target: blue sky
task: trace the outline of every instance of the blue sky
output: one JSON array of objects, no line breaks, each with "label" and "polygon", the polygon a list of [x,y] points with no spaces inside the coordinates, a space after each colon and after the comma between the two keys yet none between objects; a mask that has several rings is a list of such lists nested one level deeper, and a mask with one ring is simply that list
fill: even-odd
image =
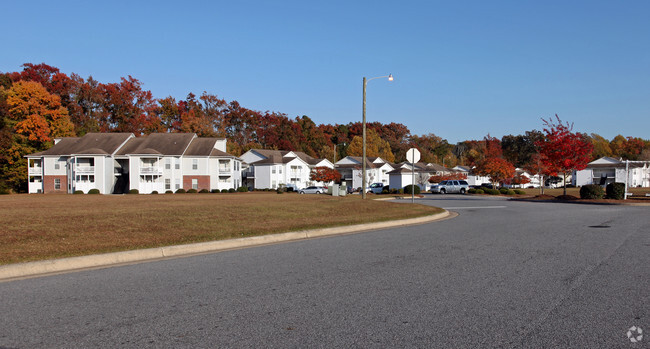
[{"label": "blue sky", "polygon": [[543,128],[542,119],[558,114],[563,121],[573,122],[575,131],[599,134],[609,139],[617,135],[650,138],[650,1],[329,1],[241,1],[12,1],[4,3],[0,30],[3,36],[0,72],[19,71],[22,63],[46,63],[105,83],[118,81],[121,76],[133,75],[159,99],[170,95],[182,99],[190,92],[197,94],[206,91],[255,110],[284,112],[291,117],[307,115],[317,123],[344,123],[361,120],[362,78],[393,74],[396,80],[376,79],[367,84],[367,121],[404,123],[414,135],[433,133],[453,143],[469,139],[481,139],[488,134],[498,137]]}]

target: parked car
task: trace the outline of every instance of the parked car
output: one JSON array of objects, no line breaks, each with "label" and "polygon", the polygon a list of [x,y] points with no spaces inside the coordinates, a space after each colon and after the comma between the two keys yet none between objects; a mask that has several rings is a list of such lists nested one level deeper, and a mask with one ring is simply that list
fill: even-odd
[{"label": "parked car", "polygon": [[298,192],[301,194],[321,194],[326,192],[326,188],[317,186],[309,186],[309,187],[302,189]]},{"label": "parked car", "polygon": [[468,182],[464,180],[444,180],[438,184],[431,187],[431,193],[438,193],[442,194],[451,193],[456,193],[465,194],[469,188]]},{"label": "parked car", "polygon": [[381,183],[373,183],[367,188],[367,192],[370,193],[377,194],[381,194],[383,190],[384,187],[388,187]]}]

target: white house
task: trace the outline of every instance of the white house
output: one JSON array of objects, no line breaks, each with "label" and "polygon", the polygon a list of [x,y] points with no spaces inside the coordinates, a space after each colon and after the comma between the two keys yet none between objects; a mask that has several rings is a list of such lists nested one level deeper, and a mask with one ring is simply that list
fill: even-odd
[{"label": "white house", "polygon": [[422,191],[426,191],[430,188],[430,184],[429,180],[432,176],[449,174],[451,171],[443,166],[437,164],[418,162],[414,166],[407,162],[403,162],[395,165],[396,169],[388,173],[390,179],[389,184],[390,188],[400,189],[412,184],[415,180],[415,184],[419,186]]},{"label": "white house", "polygon": [[334,164],[326,159],[320,159],[314,158],[302,152],[294,151],[268,150],[260,149],[251,149],[242,155],[241,159],[249,166],[243,173],[244,184],[251,189],[275,189],[282,185],[299,189],[314,185],[323,185],[324,183],[310,180],[310,175],[313,168],[320,167],[334,168]]},{"label": "white house", "polygon": [[452,170],[456,172],[461,173],[467,175],[467,181],[470,186],[479,186],[484,183],[491,183],[491,178],[488,176],[482,176],[474,174],[470,168],[465,166],[455,166]]},{"label": "white house", "polygon": [[196,134],[180,133],[160,133],[137,137],[129,133],[90,133],[80,138],[63,138],[48,150],[26,156],[29,163],[29,193],[71,192],[80,190],[86,193],[91,189],[98,189],[101,194],[124,193],[136,188],[140,193],[174,191],[180,189],[212,190],[236,188],[241,185],[241,159],[226,153],[226,140],[222,138],[199,138]]},{"label": "white house", "polygon": [[[626,179],[626,161],[609,157],[602,157],[589,163],[584,170],[574,171],[572,184],[579,186],[590,184],[596,184],[604,186],[611,183],[616,182],[625,183]],[[627,182],[629,187],[650,187],[650,162],[639,161],[641,162],[631,161],[628,163]]]},{"label": "white house", "polygon": [[[341,185],[350,186],[353,188],[358,188],[362,187],[362,157],[354,156],[347,156],[335,163],[337,171],[341,174]],[[389,185],[389,172],[395,169],[394,165],[386,161],[379,157],[366,157],[366,182],[367,186],[373,183],[382,183],[385,185]]]}]

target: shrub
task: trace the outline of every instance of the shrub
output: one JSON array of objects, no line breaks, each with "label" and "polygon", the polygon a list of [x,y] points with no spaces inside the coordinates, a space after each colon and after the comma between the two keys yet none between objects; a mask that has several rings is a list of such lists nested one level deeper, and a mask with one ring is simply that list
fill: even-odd
[{"label": "shrub", "polygon": [[515,195],[515,191],[513,190],[507,190],[506,193],[506,195]]},{"label": "shrub", "polygon": [[166,189],[165,194],[171,194],[174,192],[171,190],[167,190]]},{"label": "shrub", "polygon": [[282,194],[286,191],[282,190],[282,188],[277,188],[276,191],[277,194]]},{"label": "shrub", "polygon": [[128,192],[128,194],[139,194],[139,190],[137,189],[130,189]]},{"label": "shrub", "polygon": [[483,194],[485,193],[483,189],[476,189],[475,192],[477,194]]},{"label": "shrub", "polygon": [[467,193],[470,194],[476,194],[477,190],[478,189],[473,188],[469,188],[471,189],[468,189]]},{"label": "shrub", "polygon": [[222,192],[218,189],[213,189],[212,188],[211,193],[219,193]]},{"label": "shrub", "polygon": [[486,188],[485,187],[484,192],[490,195],[499,195],[501,192],[498,190],[496,189]]},{"label": "shrub", "polygon": [[606,198],[611,199],[620,200],[624,199],[625,193],[625,184],[623,183],[617,182],[615,183],[611,183],[606,186]]},{"label": "shrub", "polygon": [[235,193],[236,191],[237,190],[233,188],[229,188],[228,191],[230,193]]},{"label": "shrub", "polygon": [[507,194],[508,190],[507,188],[500,188],[499,191],[500,194]]},{"label": "shrub", "polygon": [[193,193],[191,194],[195,193],[199,193],[198,192],[196,189],[192,188],[190,189],[189,190],[188,188],[187,193]]},{"label": "shrub", "polygon": [[99,189],[93,188],[95,189],[90,189],[88,192],[88,194],[100,194],[100,193]]},{"label": "shrub", "polygon": [[229,192],[228,189],[223,189],[222,188],[221,193],[228,193]]},{"label": "shrub", "polygon": [[152,195],[155,194],[159,194],[158,191],[152,191],[151,193]]},{"label": "shrub", "polygon": [[398,192],[400,194],[404,194],[404,189],[399,189]]},{"label": "shrub", "polygon": [[389,186],[388,188],[387,186],[383,188],[381,193],[384,194],[389,194],[390,191]]},{"label": "shrub", "polygon": [[202,189],[198,192],[201,193],[210,193],[210,191],[206,189]]},{"label": "shrub", "polygon": [[81,190],[76,190],[72,193],[75,194],[83,194],[85,193]]},{"label": "shrub", "polygon": [[178,194],[184,194],[187,192],[182,188],[180,188],[176,190],[175,193]]},{"label": "shrub", "polygon": [[408,185],[404,187],[404,193],[407,194],[412,194],[412,193],[416,194],[420,194],[421,191],[419,186],[415,185]]},{"label": "shrub", "polygon": [[[241,187],[237,188],[237,192],[249,192],[248,187],[244,186],[239,186]],[[293,191],[293,188],[291,188],[291,191]]]},{"label": "shrub", "polygon": [[515,189],[514,191],[516,194],[521,195],[525,194],[527,193],[523,190],[519,189]]},{"label": "shrub", "polygon": [[580,198],[585,199],[599,199],[603,198],[604,194],[604,191],[602,187],[598,185],[590,184],[592,185],[586,185],[581,187],[580,192]]}]

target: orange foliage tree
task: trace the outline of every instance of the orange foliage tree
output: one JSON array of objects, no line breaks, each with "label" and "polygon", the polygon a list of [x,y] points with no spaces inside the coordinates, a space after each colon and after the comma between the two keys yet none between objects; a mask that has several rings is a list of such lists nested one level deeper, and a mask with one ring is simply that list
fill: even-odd
[{"label": "orange foliage tree", "polygon": [[484,176],[489,176],[493,185],[493,187],[500,183],[512,178],[515,174],[515,169],[513,165],[509,162],[503,158],[491,157],[483,160],[476,166],[475,171],[478,174]]},{"label": "orange foliage tree", "polygon": [[310,180],[318,182],[328,183],[331,182],[339,182],[341,178],[341,174],[337,170],[326,167],[317,167],[311,170],[310,176]]},{"label": "orange foliage tree", "polygon": [[453,174],[441,175],[435,175],[430,177],[429,180],[430,183],[439,183],[444,180],[465,180],[467,179],[467,175],[463,173],[451,173]]}]

